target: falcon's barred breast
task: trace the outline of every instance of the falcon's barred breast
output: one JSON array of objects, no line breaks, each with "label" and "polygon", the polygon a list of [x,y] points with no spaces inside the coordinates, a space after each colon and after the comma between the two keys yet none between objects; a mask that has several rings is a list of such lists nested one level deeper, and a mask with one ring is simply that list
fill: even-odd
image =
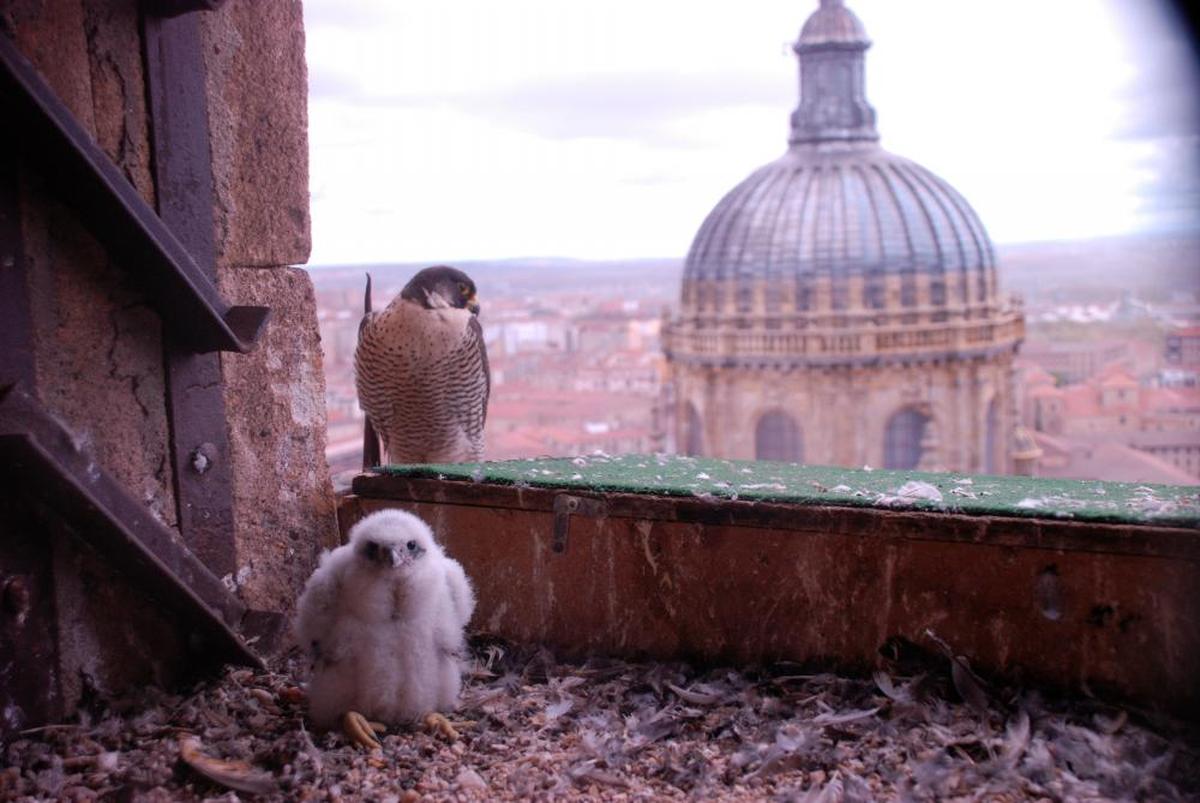
[{"label": "falcon's barred breast", "polygon": [[355,355],[356,384],[360,405],[381,439],[389,463],[476,461],[482,459],[490,375],[473,280],[457,269],[441,266],[420,271],[384,310],[366,315]]}]

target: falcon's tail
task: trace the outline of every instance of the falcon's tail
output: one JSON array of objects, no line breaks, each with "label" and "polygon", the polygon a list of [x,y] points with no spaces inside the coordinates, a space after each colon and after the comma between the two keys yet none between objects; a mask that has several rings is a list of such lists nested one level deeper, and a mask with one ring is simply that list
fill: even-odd
[{"label": "falcon's tail", "polygon": [[[364,422],[362,467],[365,472],[382,463],[379,439],[369,418],[364,415]],[[372,300],[371,296],[372,282],[371,275],[367,272],[364,299],[364,315],[359,327],[359,339],[361,339],[363,329],[372,317]]]}]

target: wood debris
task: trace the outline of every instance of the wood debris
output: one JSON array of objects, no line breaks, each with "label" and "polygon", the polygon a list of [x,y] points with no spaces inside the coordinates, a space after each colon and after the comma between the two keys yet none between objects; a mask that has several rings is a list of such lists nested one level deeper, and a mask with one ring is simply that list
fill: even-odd
[{"label": "wood debris", "polygon": [[963,667],[952,677],[956,653],[941,669],[903,675],[895,665],[867,680],[804,671],[796,666],[700,669],[683,664],[594,659],[575,663],[560,661],[546,650],[505,644],[492,640],[475,644],[475,662],[460,710],[452,717],[462,736],[453,744],[419,729],[389,729],[377,754],[354,749],[340,733],[311,733],[305,718],[299,657],[286,655],[265,673],[235,668],[185,694],[141,693],[136,700],[117,701],[69,726],[34,729],[3,744],[0,799],[9,800],[420,800],[643,800],[674,799],[794,801],[1120,799],[1173,801],[1200,797],[1200,727],[1088,699],[1060,700],[995,685],[977,694]]}]

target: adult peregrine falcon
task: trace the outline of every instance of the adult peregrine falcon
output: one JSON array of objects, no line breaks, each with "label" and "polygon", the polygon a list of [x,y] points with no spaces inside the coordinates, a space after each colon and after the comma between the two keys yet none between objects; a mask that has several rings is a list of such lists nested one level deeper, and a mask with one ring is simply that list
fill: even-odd
[{"label": "adult peregrine falcon", "polygon": [[438,265],[419,271],[383,311],[369,312],[369,295],[355,356],[356,389],[368,426],[363,462],[368,466],[378,463],[378,454],[371,455],[371,428],[380,438],[389,463],[458,462],[481,460],[484,446],[484,427],[490,387],[490,375],[474,283],[463,271]]}]

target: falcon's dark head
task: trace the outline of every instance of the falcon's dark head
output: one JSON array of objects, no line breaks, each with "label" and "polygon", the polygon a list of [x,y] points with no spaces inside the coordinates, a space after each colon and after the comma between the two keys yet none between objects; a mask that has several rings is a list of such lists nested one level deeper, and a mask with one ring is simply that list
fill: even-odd
[{"label": "falcon's dark head", "polygon": [[449,308],[466,309],[477,316],[480,308],[476,298],[476,286],[472,279],[463,272],[449,266],[436,266],[421,270],[406,284],[401,293],[401,298],[414,302],[427,309]]}]

